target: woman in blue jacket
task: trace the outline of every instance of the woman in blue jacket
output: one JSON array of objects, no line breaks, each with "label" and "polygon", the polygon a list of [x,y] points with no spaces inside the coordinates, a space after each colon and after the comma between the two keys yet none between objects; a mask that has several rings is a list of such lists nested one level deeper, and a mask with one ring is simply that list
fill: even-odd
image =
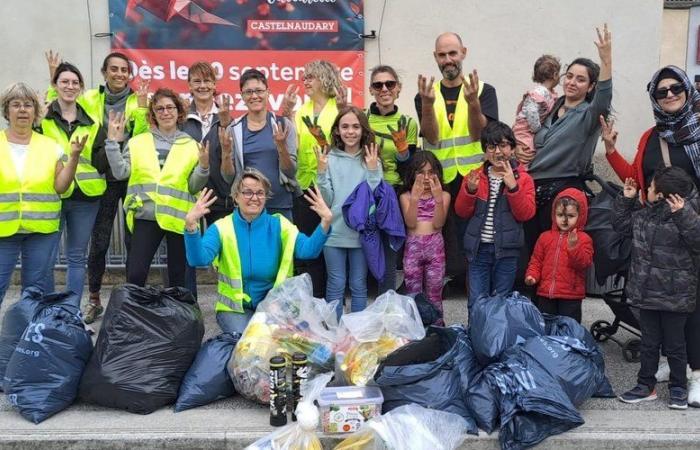
[{"label": "woman in blue jacket", "polygon": [[306,198],[312,209],[321,218],[321,222],[310,237],[298,231],[295,225],[279,214],[269,215],[265,209],[265,203],[271,191],[270,181],[257,169],[247,168],[231,189],[236,206],[233,213],[217,221],[201,236],[198,230],[199,219],[209,212],[209,208],[216,200],[211,190],[204,189],[203,194],[186,216],[185,246],[188,263],[192,266],[205,266],[214,263],[219,271],[218,278],[216,312],[217,321],[224,332],[243,332],[254,312],[259,302],[263,300],[269,290],[293,274],[293,259],[312,259],[319,256],[327,239],[333,215],[317,189],[308,191]]}]

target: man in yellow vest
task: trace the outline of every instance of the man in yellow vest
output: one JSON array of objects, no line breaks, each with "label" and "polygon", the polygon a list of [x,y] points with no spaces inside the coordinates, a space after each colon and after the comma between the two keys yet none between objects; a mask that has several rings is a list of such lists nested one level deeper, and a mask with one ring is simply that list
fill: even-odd
[{"label": "man in yellow vest", "polygon": [[490,120],[498,120],[498,108],[496,92],[494,87],[479,80],[476,70],[465,76],[462,67],[467,51],[459,34],[447,32],[439,35],[435,42],[434,57],[443,78],[436,82],[433,76],[429,79],[419,74],[418,81],[419,92],[416,96],[415,103],[423,140],[423,149],[432,151],[442,164],[444,180],[451,195],[452,203],[444,229],[447,254],[447,271],[450,275],[466,276],[466,257],[463,251],[462,240],[467,223],[454,214],[454,203],[463,177],[483,162],[483,154],[479,141],[481,131]]}]

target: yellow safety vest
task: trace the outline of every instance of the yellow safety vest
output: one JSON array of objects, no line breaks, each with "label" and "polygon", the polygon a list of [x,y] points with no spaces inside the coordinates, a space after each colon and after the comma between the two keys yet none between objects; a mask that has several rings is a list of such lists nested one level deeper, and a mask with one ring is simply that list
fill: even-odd
[{"label": "yellow safety vest", "polygon": [[137,136],[129,140],[129,149],[131,161],[131,172],[127,188],[127,195],[124,201],[124,209],[127,214],[127,226],[132,232],[135,212],[143,206],[143,198],[149,198],[154,202],[156,221],[161,229],[180,234],[184,233],[186,215],[196,201],[195,197],[189,192],[188,185],[189,176],[198,163],[198,147],[196,141],[189,137],[184,137],[177,139],[171,148],[161,170],[153,135],[149,132]]},{"label": "yellow safety vest", "polygon": [[[454,114],[454,120],[451,127],[448,120],[445,101],[440,90],[441,82],[437,81],[434,86],[435,96],[434,109],[438,127],[438,141],[437,145],[430,144],[427,139],[423,139],[424,149],[432,151],[443,167],[443,179],[445,183],[449,183],[455,179],[458,173],[464,176],[483,162],[483,154],[480,142],[473,140],[470,136],[468,124],[468,105],[463,95],[463,86],[460,90]],[[482,92],[484,84],[480,80],[478,94]]]},{"label": "yellow safety vest", "polygon": [[57,143],[49,137],[33,132],[28,148],[28,153],[24,173],[20,179],[11,158],[10,146],[4,131],[0,131],[0,161],[4,161],[0,166],[0,238],[14,235],[20,228],[25,231],[46,234],[58,231],[61,211],[61,200],[54,187],[56,164],[56,151]]},{"label": "yellow safety vest", "polygon": [[75,130],[70,138],[58,126],[53,119],[44,119],[41,124],[44,135],[52,138],[61,145],[64,150],[64,154],[63,159],[64,163],[68,161],[68,156],[71,152],[71,140],[80,139],[87,134],[87,141],[80,155],[76,171],[74,182],[72,182],[69,188],[61,197],[66,198],[70,197],[74,190],[75,182],[77,182],[82,192],[87,196],[93,197],[101,195],[106,191],[106,183],[105,176],[99,173],[96,168],[92,165],[92,148],[97,134],[99,130],[99,124],[94,122],[91,126],[81,125]]},{"label": "yellow safety vest", "polygon": [[[309,131],[307,125],[301,120],[304,116],[309,117],[313,123],[314,117],[313,101],[308,101],[302,105],[295,115],[295,123],[296,129],[299,139],[299,145],[297,151],[297,166],[296,179],[302,189],[308,189],[311,184],[315,184],[317,175],[317,161],[314,148],[318,146],[316,139]],[[330,144],[331,138],[331,129],[334,121],[338,113],[338,110],[335,98],[329,98],[318,116],[318,124],[321,128]]]},{"label": "yellow safety vest", "polygon": [[[215,308],[216,312],[244,312],[244,303],[250,303],[250,297],[243,292],[242,272],[234,226],[232,217],[229,215],[214,222],[218,231],[221,244],[221,251],[214,261],[214,265],[218,270],[218,279],[217,288],[218,296]],[[282,254],[280,266],[274,284],[274,288],[293,275],[293,264],[295,243],[299,231],[290,221],[280,214],[274,214],[280,221],[280,236],[282,244]]]}]

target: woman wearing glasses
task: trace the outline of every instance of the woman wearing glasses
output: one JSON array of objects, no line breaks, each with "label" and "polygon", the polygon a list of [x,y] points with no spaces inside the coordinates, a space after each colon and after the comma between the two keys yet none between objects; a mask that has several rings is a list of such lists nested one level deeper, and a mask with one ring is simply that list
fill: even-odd
[{"label": "woman wearing glasses", "polygon": [[[403,172],[402,167],[416,150],[417,136],[417,123],[409,116],[400,113],[395,103],[398,98],[402,87],[397,72],[389,65],[379,65],[372,69],[370,76],[370,93],[375,99],[367,111],[367,115],[370,127],[374,133],[380,153],[385,181],[394,187],[397,191],[402,185]],[[378,284],[378,296],[390,289],[396,289],[396,274],[398,249],[392,249],[386,241],[384,245],[385,265],[386,269],[384,277]]]},{"label": "woman wearing glasses", "polygon": [[158,89],[152,97],[149,107],[150,131],[131,138],[120,152],[119,142],[124,132],[124,116],[119,113],[110,113],[106,152],[114,177],[119,180],[128,180],[127,194],[124,204],[127,226],[132,234],[131,246],[127,259],[127,282],[141,286],[145,285],[151,262],[162,239],[166,237],[169,286],[185,286],[186,259],[183,238],[186,214],[196,201],[194,195],[206,185],[209,172],[208,144],[200,145],[187,134],[177,128],[185,118],[185,110],[177,95],[171,89]]},{"label": "woman wearing glasses", "polygon": [[327,239],[333,215],[316,188],[308,190],[305,197],[312,211],[320,217],[320,223],[310,237],[302,233],[281,214],[270,215],[265,207],[272,189],[270,181],[257,169],[247,167],[234,183],[231,193],[236,205],[233,214],[218,220],[201,237],[198,228],[200,218],[204,216],[216,199],[211,190],[205,189],[186,217],[185,245],[189,264],[193,266],[205,266],[214,262],[219,271],[216,310],[217,321],[224,332],[242,333],[260,302],[271,288],[277,285],[293,274],[293,259],[314,259],[320,254]]},{"label": "woman wearing glasses", "polygon": [[[607,160],[621,180],[631,178],[636,181],[642,199],[646,198],[646,190],[650,183],[656,170],[665,165],[677,166],[689,174],[700,191],[700,95],[684,71],[676,66],[666,66],[655,73],[647,87],[656,124],[642,135],[632,164],[628,163],[615,147],[617,132],[601,118]],[[685,334],[688,363],[692,371],[688,386],[688,404],[695,407],[700,407],[700,308],[696,307],[695,312],[691,313],[686,322]],[[670,370],[667,363],[662,363],[656,376],[658,381],[668,381]]]},{"label": "woman wearing glasses", "polygon": [[301,193],[295,180],[297,153],[296,131],[291,121],[283,117],[276,117],[273,113],[268,111],[268,98],[269,94],[267,80],[263,73],[255,69],[250,69],[243,73],[240,80],[241,95],[248,112],[232,126],[231,133],[233,137],[234,161],[236,173],[241,174],[244,168],[256,168],[271,182],[270,197],[265,206],[270,214],[279,213],[291,221],[294,192]]}]

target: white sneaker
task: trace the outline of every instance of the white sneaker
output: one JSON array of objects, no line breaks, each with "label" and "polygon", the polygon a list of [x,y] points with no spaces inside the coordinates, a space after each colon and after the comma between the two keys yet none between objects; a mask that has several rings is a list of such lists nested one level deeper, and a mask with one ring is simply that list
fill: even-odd
[{"label": "white sneaker", "polygon": [[670,367],[665,357],[659,364],[658,369],[655,375],[655,377],[658,383],[668,382],[670,378]]},{"label": "white sneaker", "polygon": [[690,377],[688,381],[688,405],[693,407],[700,408],[700,369],[692,372]]}]

